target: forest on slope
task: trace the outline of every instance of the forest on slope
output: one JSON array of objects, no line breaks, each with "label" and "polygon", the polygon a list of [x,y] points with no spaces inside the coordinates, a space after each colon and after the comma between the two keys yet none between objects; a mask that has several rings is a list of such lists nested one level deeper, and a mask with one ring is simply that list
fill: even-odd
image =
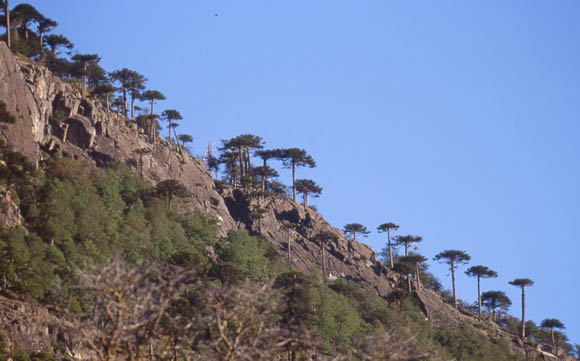
[{"label": "forest on slope", "polygon": [[[405,291],[396,302],[389,302],[369,294],[345,280],[328,281],[324,274],[302,275],[286,268],[265,242],[242,231],[231,232],[224,240],[217,236],[218,221],[202,213],[190,211],[180,198],[189,196],[178,184],[160,182],[155,188],[133,173],[142,170],[138,155],[127,164],[115,164],[105,170],[96,169],[78,162],[47,155],[38,170],[3,143],[3,183],[20,208],[27,231],[19,227],[3,230],[3,293],[10,297],[41,303],[54,309],[63,327],[81,330],[80,343],[96,338],[100,344],[87,345],[103,359],[141,357],[152,351],[157,357],[178,358],[198,357],[229,359],[256,358],[259,351],[266,360],[276,355],[290,359],[317,354],[355,358],[375,357],[448,358],[483,360],[513,359],[506,339],[484,340],[465,324],[463,329],[425,327],[421,311]],[[116,106],[117,116],[133,121],[156,142],[161,127],[152,106],[160,94],[146,96],[143,76],[123,69],[108,74],[98,66],[98,56],[91,54],[57,58],[56,47],[42,47],[48,19],[26,6],[11,12],[21,17],[14,29],[14,50],[39,62],[74,85],[86,97],[100,97],[107,105]],[[268,158],[282,159],[291,168],[297,164],[314,167],[314,160],[298,148],[259,150],[255,154],[265,162],[261,167],[252,167],[251,151],[262,148],[261,138],[250,135],[243,135],[225,141],[219,158],[209,152],[204,160],[211,171],[223,165],[224,181],[230,186],[259,197],[286,197],[283,184],[272,181],[277,171],[266,164]],[[118,329],[99,329],[98,316],[110,321],[112,316],[97,313],[110,295],[99,288],[103,279],[112,279],[125,288],[135,269],[146,275],[151,272],[158,280],[141,279],[125,302],[150,306],[147,312],[133,314],[139,319],[122,318],[134,332],[121,335]],[[568,353],[574,352],[556,323],[547,318],[541,329],[530,323],[525,324],[531,341],[557,342]],[[168,123],[168,141],[183,148],[191,136],[175,132],[179,111],[168,109],[161,114]],[[306,179],[298,179],[290,189],[303,193],[306,208],[308,196],[320,193],[322,188]],[[11,349],[12,358],[50,358],[49,351]],[[413,259],[397,259],[398,271],[405,276],[420,272],[408,269],[410,263],[419,266],[418,255]],[[133,78],[121,84],[116,102],[110,96],[116,91],[110,81],[122,73],[132,74]],[[167,303],[147,304],[146,292],[166,292]],[[344,230],[353,237],[368,231],[361,224],[348,224]],[[504,327],[518,330],[517,319],[503,313]],[[185,269],[199,282],[194,285],[176,275]],[[248,297],[249,310],[238,310],[235,300]],[[231,323],[248,323],[237,328],[224,324],[224,317],[233,317]],[[9,113],[2,113],[4,123],[16,122]],[[397,243],[408,246],[405,236],[398,236]],[[145,102],[141,110],[134,104],[138,98]],[[244,321],[237,318],[240,312],[249,315]],[[114,254],[122,260],[110,263]],[[208,254],[208,249],[215,249],[217,255]],[[449,259],[449,253],[438,257]],[[507,306],[505,299],[499,308]],[[166,282],[173,277],[176,283]]]}]

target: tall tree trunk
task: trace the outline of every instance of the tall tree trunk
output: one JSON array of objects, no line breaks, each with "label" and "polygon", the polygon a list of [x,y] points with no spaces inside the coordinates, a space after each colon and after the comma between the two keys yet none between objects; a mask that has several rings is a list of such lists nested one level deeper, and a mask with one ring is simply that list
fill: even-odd
[{"label": "tall tree trunk", "polygon": [[296,179],[296,172],[295,170],[296,166],[295,162],[292,162],[292,181],[293,197],[293,201],[296,202],[296,185],[295,187]]},{"label": "tall tree trunk", "polygon": [[150,101],[150,115],[153,115],[154,113],[154,101],[152,98]]},{"label": "tall tree trunk", "polygon": [[288,261],[290,264],[291,260],[291,243],[290,232],[288,232]]},{"label": "tall tree trunk", "polygon": [[456,287],[455,278],[454,267],[455,269],[453,260],[451,263],[451,272],[452,278],[453,296],[454,306],[457,310],[457,306]]},{"label": "tall tree trunk", "polygon": [[262,176],[262,194],[263,198],[265,196],[266,188],[266,173],[267,161],[265,157],[263,160],[263,172],[264,172]]},{"label": "tall tree trunk", "polygon": [[521,330],[522,340],[526,339],[525,338],[525,288],[526,287],[522,286],[522,313],[521,326]]},{"label": "tall tree trunk", "polygon": [[389,256],[390,268],[393,269],[394,267],[393,255],[392,250],[392,245],[390,235],[390,228],[387,228],[388,238],[388,250]]},{"label": "tall tree trunk", "polygon": [[307,208],[308,208],[308,194],[309,193],[305,192],[303,194],[304,207]]},{"label": "tall tree trunk", "polygon": [[122,88],[123,92],[123,114],[126,118],[128,113],[127,110],[127,89],[124,87]]},{"label": "tall tree trunk", "polygon": [[134,115],[135,109],[134,102],[135,104],[135,98],[134,94],[131,94],[131,119],[135,119]]},{"label": "tall tree trunk", "polygon": [[419,263],[417,263],[416,266],[416,286],[418,292],[420,289],[420,284],[419,267]]},{"label": "tall tree trunk", "polygon": [[7,30],[6,31],[6,36],[7,44],[8,48],[11,48],[11,34],[10,17],[9,0],[5,0],[5,25]]},{"label": "tall tree trunk", "polygon": [[408,288],[409,293],[412,292],[412,287],[411,278],[410,274],[407,274]]},{"label": "tall tree trunk", "polygon": [[326,265],[325,258],[324,245],[324,241],[321,240],[321,244],[320,244],[322,256],[322,265],[323,275],[323,279],[326,280]]},{"label": "tall tree trunk", "polygon": [[176,143],[179,148],[180,143],[179,142],[178,136],[177,138],[176,128],[174,127],[173,129],[174,135],[176,142]]},{"label": "tall tree trunk", "polygon": [[478,312],[480,320],[482,316],[481,306],[482,306],[481,298],[480,285],[480,277],[478,274],[477,278],[478,290]]},{"label": "tall tree trunk", "polygon": [[242,185],[243,186],[245,182],[244,177],[245,174],[244,169],[243,154],[242,147],[238,147],[238,160],[240,171],[239,169],[240,175],[240,182]]},{"label": "tall tree trunk", "polygon": [[407,243],[404,244],[405,248],[405,256],[408,256],[408,252],[409,244]]},{"label": "tall tree trunk", "polygon": [[171,124],[172,124],[170,119],[168,119],[169,124],[168,125],[168,137],[170,144],[172,144],[171,131]]}]

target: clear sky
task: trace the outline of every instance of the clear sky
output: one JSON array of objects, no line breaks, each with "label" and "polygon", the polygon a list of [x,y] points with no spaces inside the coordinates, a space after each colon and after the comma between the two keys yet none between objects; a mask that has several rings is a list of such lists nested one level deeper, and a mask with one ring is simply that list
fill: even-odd
[{"label": "clear sky", "polygon": [[[395,222],[401,226],[398,233],[423,235],[419,252],[430,258],[444,249],[461,249],[472,255],[472,264],[486,265],[500,273],[497,279],[483,281],[483,289],[504,290],[513,301],[511,313],[520,317],[520,291],[507,283],[515,278],[528,277],[537,283],[527,291],[527,316],[538,323],[545,318],[557,318],[564,322],[572,343],[580,343],[579,290],[576,261],[579,252],[580,158],[580,2],[572,0],[462,1],[231,0],[193,1],[111,0],[87,1],[69,0],[31,1],[43,14],[60,22],[55,32],[66,35],[81,53],[98,53],[102,58],[101,65],[110,71],[128,66],[149,78],[148,88],[162,91],[168,98],[155,109],[178,109],[185,118],[179,130],[194,136],[193,153],[202,154],[209,140],[219,146],[220,140],[248,132],[264,137],[267,147],[298,147],[306,149],[319,164],[315,169],[299,170],[298,177],[315,179],[324,189],[321,198],[311,201],[335,227],[358,221],[374,231],[381,222]],[[471,302],[476,301],[476,282],[462,274],[466,267],[459,270],[458,295]],[[385,235],[374,232],[364,241],[378,251],[385,245]],[[431,260],[431,270],[450,288],[449,271]],[[288,184],[288,172],[281,173]]]}]

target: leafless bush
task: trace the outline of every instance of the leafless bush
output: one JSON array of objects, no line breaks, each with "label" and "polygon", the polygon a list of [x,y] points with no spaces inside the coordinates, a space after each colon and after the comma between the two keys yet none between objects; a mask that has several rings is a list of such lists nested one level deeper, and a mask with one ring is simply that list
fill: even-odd
[{"label": "leafless bush", "polygon": [[76,334],[80,342],[94,353],[94,358],[107,361],[120,360],[142,360],[152,357],[152,343],[158,336],[161,321],[173,299],[179,294],[181,288],[191,282],[192,273],[175,268],[158,270],[150,266],[144,266],[129,270],[120,260],[114,260],[110,265],[97,272],[78,271],[80,283],[78,289],[94,294],[94,306],[89,314],[78,316],[63,307],[53,307],[57,314],[56,323],[69,329],[72,334]]}]

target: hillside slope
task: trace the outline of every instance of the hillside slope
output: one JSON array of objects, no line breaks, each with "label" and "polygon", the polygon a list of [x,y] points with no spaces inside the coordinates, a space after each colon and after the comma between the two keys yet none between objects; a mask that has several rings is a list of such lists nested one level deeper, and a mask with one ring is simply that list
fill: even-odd
[{"label": "hillside slope", "polygon": [[[377,260],[375,252],[369,247],[356,241],[346,239],[340,230],[331,225],[318,213],[288,199],[270,198],[261,199],[249,198],[241,191],[225,186],[216,187],[214,180],[202,161],[193,157],[183,148],[169,143],[160,138],[153,143],[150,136],[134,122],[111,111],[99,100],[82,98],[80,92],[53,75],[45,68],[27,60],[14,57],[4,44],[0,41],[0,100],[6,103],[10,112],[17,116],[17,122],[0,130],[0,136],[17,151],[27,156],[33,163],[38,164],[49,154],[57,154],[74,159],[87,161],[96,166],[104,166],[116,162],[126,162],[140,158],[135,150],[144,149],[148,151],[138,162],[135,171],[154,184],[167,179],[177,179],[191,192],[190,207],[218,217],[221,236],[232,230],[242,229],[267,239],[285,263],[303,272],[318,271],[322,268],[321,246],[326,248],[326,265],[330,278],[342,278],[355,282],[387,299],[397,295],[400,278]],[[501,334],[508,339],[514,338],[495,326],[481,322],[472,317],[458,312],[433,291],[422,289],[414,293],[427,319],[436,326],[452,322],[458,329],[464,322],[472,324],[481,331],[481,337],[490,337]],[[20,222],[17,205],[10,200],[8,192],[3,198],[9,212],[0,213],[6,225],[15,225]],[[315,240],[315,235],[324,231],[331,231],[340,235],[337,241],[323,245]],[[250,217],[256,207],[263,209],[260,217]],[[283,225],[289,221],[299,225],[291,231]],[[514,350],[523,352],[517,343],[512,341]],[[288,258],[288,247],[292,248]]]}]

